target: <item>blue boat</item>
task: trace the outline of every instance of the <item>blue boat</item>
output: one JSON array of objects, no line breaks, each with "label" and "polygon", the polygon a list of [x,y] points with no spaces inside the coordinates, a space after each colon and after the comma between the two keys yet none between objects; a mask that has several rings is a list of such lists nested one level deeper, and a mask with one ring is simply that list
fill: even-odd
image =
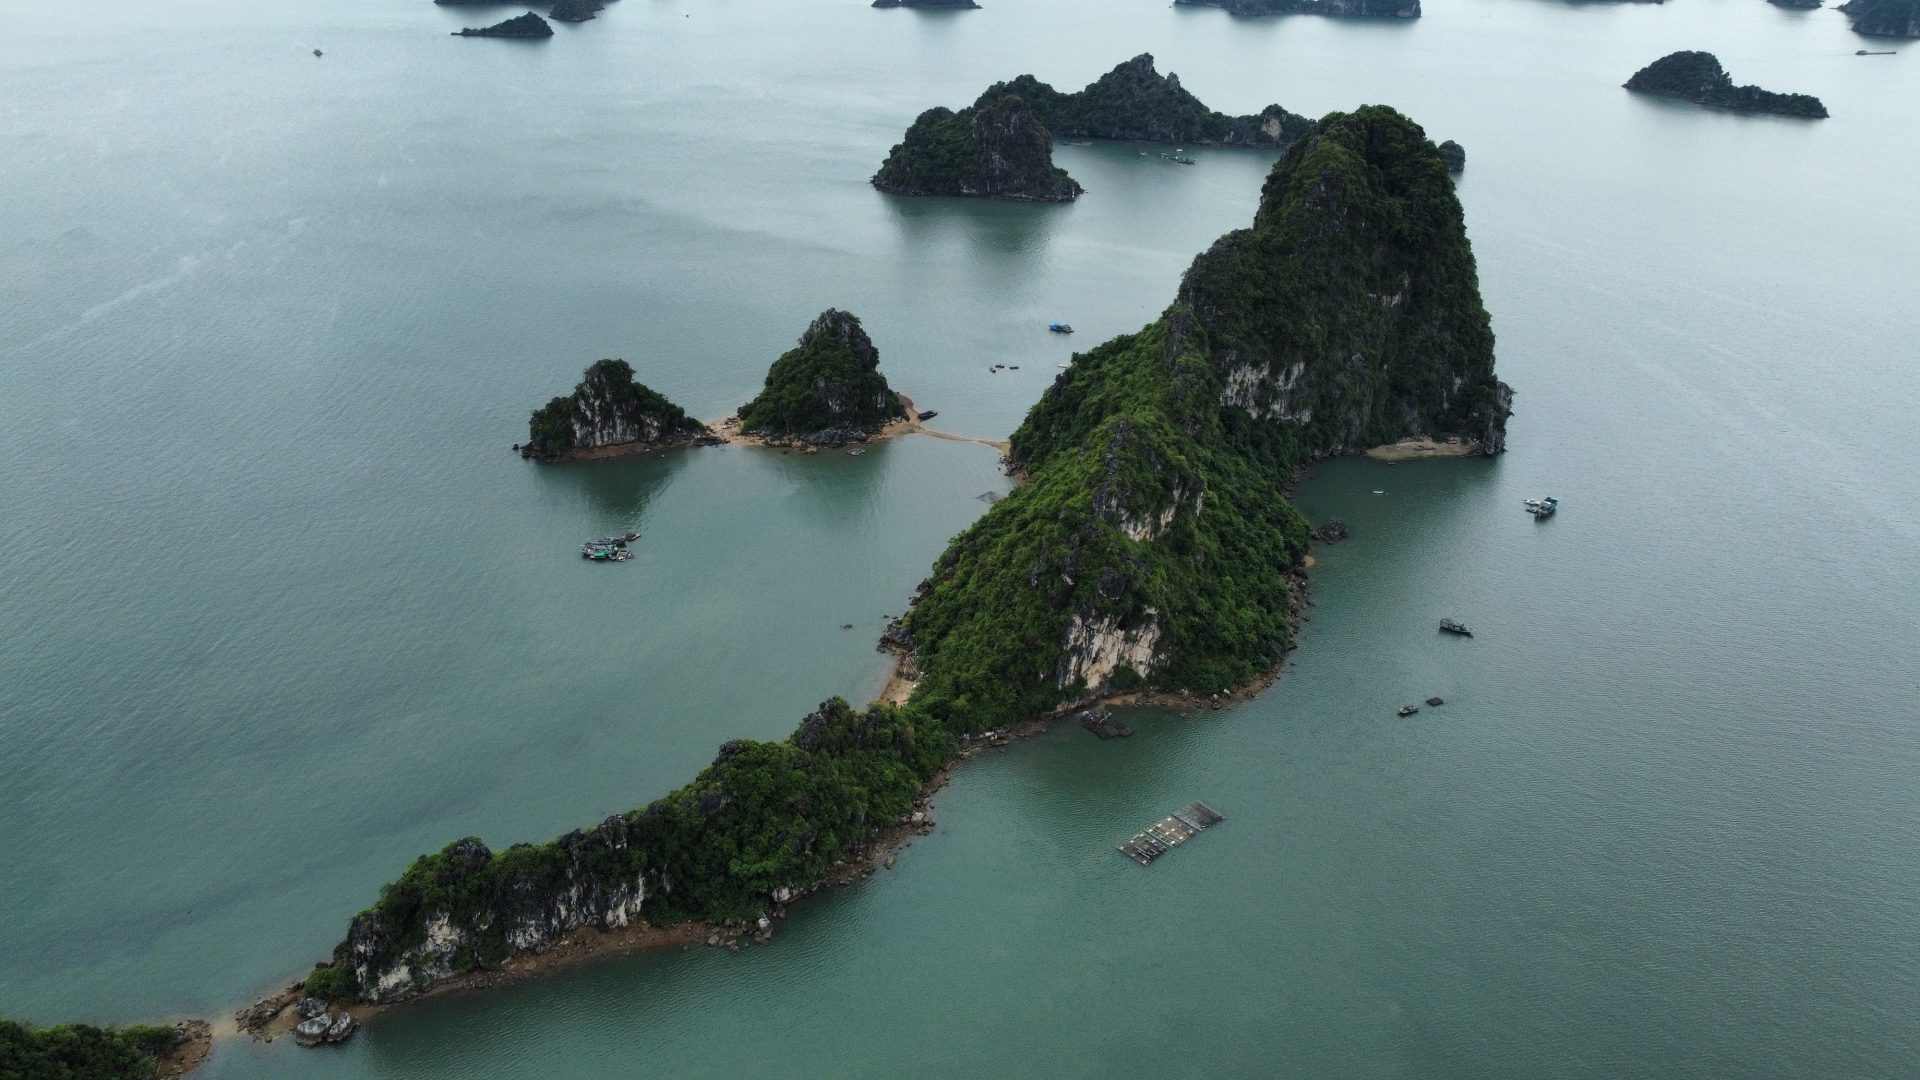
[{"label": "blue boat", "polygon": [[1048,325],[1048,329],[1053,332],[1060,333],[1073,333],[1073,329],[1069,324],[1058,322],[1053,322]]}]

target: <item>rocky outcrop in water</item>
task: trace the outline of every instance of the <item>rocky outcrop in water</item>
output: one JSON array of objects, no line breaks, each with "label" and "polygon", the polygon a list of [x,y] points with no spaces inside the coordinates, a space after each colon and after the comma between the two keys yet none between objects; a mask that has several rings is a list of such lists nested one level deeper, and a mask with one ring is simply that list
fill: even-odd
[{"label": "rocky outcrop in water", "polygon": [[942,9],[976,9],[982,6],[972,0],[874,0],[870,7],[879,8],[896,8],[900,7]]},{"label": "rocky outcrop in water", "polygon": [[1828,112],[1818,98],[1804,94],[1771,92],[1752,85],[1736,86],[1713,54],[1699,51],[1682,51],[1669,54],[1635,73],[1623,86],[1631,91],[1675,98],[1730,111],[1762,113],[1808,118],[1827,118]]},{"label": "rocky outcrop in water", "polygon": [[1920,0],[1850,0],[1837,9],[1849,17],[1854,31],[1866,35],[1913,38],[1920,37]]},{"label": "rocky outcrop in water", "polygon": [[906,409],[878,369],[878,352],[856,316],[831,308],[816,318],[802,335],[797,346],[778,358],[770,368],[762,392],[740,409],[740,431],[778,441],[798,441],[817,446],[834,446],[865,441],[892,421],[906,418]]},{"label": "rocky outcrop in water", "polygon": [[553,30],[547,22],[534,12],[528,12],[485,28],[464,28],[452,36],[512,38],[547,38],[553,36]]},{"label": "rocky outcrop in water", "polygon": [[598,11],[602,10],[604,6],[599,0],[555,0],[549,17],[557,21],[582,22],[594,19]]},{"label": "rocky outcrop in water", "polygon": [[520,448],[524,456],[552,460],[615,447],[647,448],[681,444],[709,437],[708,429],[671,402],[635,380],[631,367],[622,359],[604,359],[588,368],[570,396],[554,398],[530,417],[528,442]]},{"label": "rocky outcrop in water", "polygon": [[1466,161],[1466,156],[1463,146],[1452,140],[1445,140],[1438,145],[1438,150],[1450,173],[1457,174],[1463,172]]},{"label": "rocky outcrop in water", "polygon": [[1395,18],[1418,18],[1421,13],[1419,0],[1174,0],[1175,3],[1199,6],[1215,6],[1237,15],[1313,14],[1342,17]]},{"label": "rocky outcrop in water", "polygon": [[877,190],[898,195],[938,195],[987,197],[1021,201],[1066,202],[1078,197],[1084,189],[1052,161],[1052,136],[1036,117],[1030,104],[1016,94],[991,89],[972,105],[956,113],[941,106],[922,112],[870,181]]},{"label": "rocky outcrop in water", "polygon": [[1141,54],[1119,65],[1080,91],[1065,94],[1027,74],[991,88],[988,93],[1011,92],[1029,103],[1042,124],[1055,136],[1104,138],[1178,144],[1286,147],[1311,125],[1310,120],[1272,104],[1256,115],[1230,116],[1211,110],[1183,87],[1175,73],[1158,74],[1152,54]]}]

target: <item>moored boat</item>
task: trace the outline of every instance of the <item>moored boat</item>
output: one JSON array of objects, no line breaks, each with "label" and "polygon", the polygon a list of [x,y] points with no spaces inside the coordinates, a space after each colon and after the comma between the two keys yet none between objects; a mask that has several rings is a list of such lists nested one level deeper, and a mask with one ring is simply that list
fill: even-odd
[{"label": "moored boat", "polygon": [[1048,325],[1048,329],[1053,332],[1060,333],[1074,333],[1073,328],[1068,324],[1060,322],[1053,322]]},{"label": "moored boat", "polygon": [[1558,500],[1550,496],[1539,499],[1527,499],[1524,504],[1526,511],[1539,519],[1544,519],[1553,515],[1557,510]]},{"label": "moored boat", "polygon": [[1452,619],[1442,619],[1439,623],[1439,629],[1444,632],[1460,636],[1472,637],[1472,631],[1464,624]]}]

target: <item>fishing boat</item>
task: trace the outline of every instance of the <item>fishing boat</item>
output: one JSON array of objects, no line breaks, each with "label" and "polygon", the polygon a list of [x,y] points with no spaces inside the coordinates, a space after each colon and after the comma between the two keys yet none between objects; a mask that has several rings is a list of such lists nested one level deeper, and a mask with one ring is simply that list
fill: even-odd
[{"label": "fishing boat", "polygon": [[1419,707],[1412,705],[1404,705],[1397,710],[1397,715],[1404,718],[1415,714],[1419,712]]},{"label": "fishing boat", "polygon": [[1471,630],[1465,625],[1453,619],[1442,619],[1439,623],[1439,629],[1444,632],[1469,638],[1473,636]]},{"label": "fishing boat", "polygon": [[1190,157],[1176,155],[1170,159],[1176,163],[1184,165],[1193,165],[1197,162]]},{"label": "fishing boat", "polygon": [[1074,332],[1070,324],[1059,322],[1048,323],[1048,329],[1053,332],[1070,334]]},{"label": "fishing boat", "polygon": [[591,561],[625,561],[631,558],[632,554],[627,545],[640,536],[637,532],[631,532],[622,536],[609,537],[590,540],[583,543],[581,550],[582,557]]},{"label": "fishing boat", "polygon": [[1524,504],[1526,511],[1534,516],[1538,520],[1543,520],[1552,516],[1557,510],[1558,499],[1549,496],[1538,499],[1527,499]]}]

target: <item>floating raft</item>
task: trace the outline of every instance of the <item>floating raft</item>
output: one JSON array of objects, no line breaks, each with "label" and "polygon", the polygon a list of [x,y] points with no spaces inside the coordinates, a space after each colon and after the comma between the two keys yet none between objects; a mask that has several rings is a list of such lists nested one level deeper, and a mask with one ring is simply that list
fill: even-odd
[{"label": "floating raft", "polygon": [[1143,866],[1149,865],[1163,854],[1191,838],[1198,833],[1225,820],[1224,816],[1202,802],[1194,802],[1172,815],[1157,822],[1119,846],[1119,850],[1128,857]]}]

